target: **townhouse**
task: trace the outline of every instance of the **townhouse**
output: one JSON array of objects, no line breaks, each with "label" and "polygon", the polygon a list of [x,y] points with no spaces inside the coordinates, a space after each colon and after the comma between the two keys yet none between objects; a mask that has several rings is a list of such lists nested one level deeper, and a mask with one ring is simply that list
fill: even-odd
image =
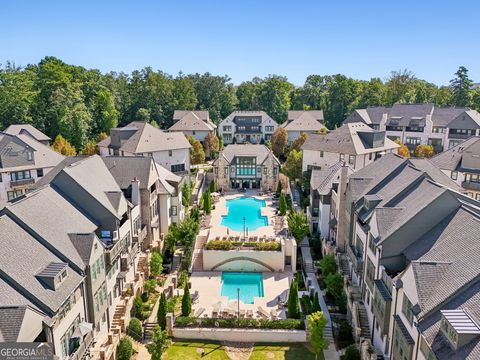
[{"label": "townhouse", "polygon": [[31,126],[21,125],[11,125],[4,133],[0,132],[0,208],[4,207],[8,202],[29,191],[33,184],[64,159],[64,156],[54,151],[48,147],[49,138]]},{"label": "townhouse", "polygon": [[218,127],[218,135],[223,138],[224,144],[245,143],[259,144],[270,140],[273,133],[278,127],[278,123],[263,111],[234,111],[227,117],[221,121]]},{"label": "townhouse", "polygon": [[464,189],[469,195],[477,200],[480,200],[480,136],[473,136],[461,143],[431,158],[431,162],[443,171],[448,176]]},{"label": "townhouse", "polygon": [[110,136],[97,144],[101,156],[106,156],[110,155],[121,156],[135,156],[152,157],[155,162],[172,172],[180,176],[187,176],[190,171],[190,155],[189,153],[191,146],[186,137],[181,132],[165,132],[152,126],[148,123],[144,122],[134,121],[122,128],[114,128],[110,129]]},{"label": "townhouse", "polygon": [[[158,164],[151,158],[109,156],[101,158],[128,200],[135,205],[140,205],[142,226],[146,230],[146,234],[143,245],[144,250],[152,247],[159,248],[163,248],[163,238],[167,234],[169,225],[173,223],[177,223],[183,219],[185,211],[182,202],[182,178],[172,173]],[[136,198],[137,194],[140,194],[140,198]]]},{"label": "townhouse", "polygon": [[327,169],[340,161],[345,161],[352,169],[357,170],[371,163],[386,153],[396,153],[399,146],[391,140],[387,138],[384,131],[375,130],[365,124],[360,122],[354,123],[346,123],[339,128],[327,134],[311,134],[302,146],[303,155],[302,164],[302,172],[314,169]]},{"label": "townhouse", "polygon": [[199,110],[193,111],[179,110],[175,110],[173,117],[173,125],[167,130],[170,132],[182,132],[186,137],[191,136],[195,137],[198,140],[203,143],[206,137],[211,133],[215,133],[217,127],[210,119],[208,110]]},{"label": "townhouse", "polygon": [[[455,275],[443,272],[442,265],[432,266],[430,272],[416,271],[432,261],[428,254],[437,254],[433,249],[441,249],[435,262],[444,264],[457,259],[458,246],[462,241],[471,242],[480,229],[480,203],[461,193],[462,188],[426,159],[404,159],[397,155],[389,154],[370,165],[350,175],[345,193],[340,192],[337,197],[344,200],[344,212],[339,215],[336,237],[333,242],[337,250],[340,267],[346,279],[350,313],[356,338],[361,340],[372,341],[377,353],[393,359],[474,358],[480,354],[475,349],[468,357],[461,357],[479,342],[469,342],[474,338],[468,336],[463,341],[449,347],[449,356],[438,350],[436,342],[444,336],[440,330],[440,314],[445,310],[450,310],[446,303],[454,304],[456,298],[473,297],[467,301],[474,301],[478,295],[465,290],[464,286],[471,285],[471,271],[478,277],[478,270],[474,260],[463,263],[468,275],[462,271]],[[457,304],[457,310],[465,311],[473,322],[479,322],[480,318],[470,313],[469,306],[463,307]],[[419,287],[424,291],[422,300],[417,295]],[[475,252],[475,246],[464,252]],[[438,272],[437,277],[430,277],[432,272]],[[452,273],[459,270],[455,267],[451,267]],[[460,229],[459,224],[463,222],[465,226]]]},{"label": "townhouse", "polygon": [[236,188],[253,189],[260,189],[264,191],[268,191],[275,190],[277,186],[279,177],[280,163],[271,150],[264,145],[256,144],[233,144],[225,147],[220,153],[218,157],[213,164],[215,180],[218,188],[222,190],[228,190]]},{"label": "townhouse", "polygon": [[279,126],[282,127],[287,131],[288,137],[288,143],[291,143],[300,136],[301,133],[311,134],[328,131],[324,124],[324,116],[322,110],[293,110],[288,112],[287,121]]},{"label": "townhouse", "polygon": [[442,108],[436,107],[432,104],[395,104],[391,107],[371,107],[364,109],[357,109],[348,116],[344,123],[362,122],[370,126],[374,129],[386,131],[388,137],[393,140],[399,139],[403,143],[413,152],[418,145],[431,145],[436,153],[444,151],[457,145],[472,136],[480,134],[480,113],[469,108]]}]

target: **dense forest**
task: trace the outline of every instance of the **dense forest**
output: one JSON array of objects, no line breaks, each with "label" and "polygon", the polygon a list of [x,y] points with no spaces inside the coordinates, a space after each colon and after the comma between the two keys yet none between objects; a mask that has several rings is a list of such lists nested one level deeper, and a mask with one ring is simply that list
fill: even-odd
[{"label": "dense forest", "polygon": [[340,74],[332,75],[311,75],[307,77],[303,86],[295,86],[282,76],[274,75],[243,82],[237,86],[233,84],[228,76],[218,76],[208,73],[187,75],[180,73],[176,77],[148,67],[128,74],[111,72],[104,74],[97,70],[67,64],[55,57],[46,57],[37,64],[20,68],[9,62],[0,68],[0,130],[13,123],[30,123],[53,138],[60,133],[78,149],[82,149],[96,140],[98,134],[118,125],[122,126],[133,120],[143,120],[165,129],[171,125],[174,109],[207,109],[215,123],[235,110],[263,110],[280,123],[286,120],[287,110],[323,109],[329,127],[337,127],[354,108],[383,105],[389,106],[395,103],[418,103],[431,102],[439,106],[468,106],[480,110],[480,87],[474,90],[466,68],[460,67],[448,86],[439,86],[417,78],[411,71],[393,71],[386,79],[374,78],[368,81],[353,79]]}]

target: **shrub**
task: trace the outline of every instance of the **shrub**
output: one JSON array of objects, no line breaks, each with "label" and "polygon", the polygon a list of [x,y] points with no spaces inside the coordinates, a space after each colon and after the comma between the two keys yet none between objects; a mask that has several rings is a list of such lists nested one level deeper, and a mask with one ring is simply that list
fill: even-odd
[{"label": "shrub", "polygon": [[149,279],[144,282],[144,289],[147,294],[153,293],[156,287],[157,283],[157,282],[155,279]]},{"label": "shrub", "polygon": [[312,312],[322,311],[319,303],[319,297],[318,292],[315,292],[315,294],[312,303]]},{"label": "shrub", "polygon": [[352,332],[352,328],[348,321],[344,320],[340,322],[340,324],[337,337],[337,344],[340,349],[344,348],[354,343],[354,340]]},{"label": "shrub", "polygon": [[116,352],[116,356],[117,360],[129,360],[131,357],[133,353],[133,347],[131,342],[129,338],[125,337],[123,337],[117,346]]},{"label": "shrub", "polygon": [[133,317],[135,317],[142,320],[143,316],[144,304],[142,299],[140,296],[136,296],[134,299],[133,304],[132,311],[133,309]]},{"label": "shrub", "polygon": [[216,192],[216,184],[214,179],[213,178],[209,185],[209,192],[212,193]]},{"label": "shrub", "polygon": [[206,245],[206,249],[209,250],[230,250],[234,247],[233,246],[232,242],[225,240],[211,240],[213,241],[209,241]]},{"label": "shrub", "polygon": [[185,269],[184,271],[182,271],[178,280],[178,284],[177,287],[180,288],[184,288],[188,282],[188,273]]},{"label": "shrub", "polygon": [[237,320],[236,318],[224,319],[207,318],[183,317],[177,317],[175,320],[175,327],[182,328],[192,327],[213,328],[253,328],[276,329],[299,330],[305,329],[305,324],[303,320],[291,319],[270,320],[266,319],[259,320],[257,319],[243,319]]},{"label": "shrub", "polygon": [[296,279],[293,279],[290,288],[288,300],[288,311],[287,315],[289,319],[299,319],[300,315],[299,301],[298,294],[298,287]]},{"label": "shrub", "polygon": [[154,251],[151,256],[150,263],[150,273],[154,276],[158,276],[161,274],[163,267],[162,268],[163,260],[163,259],[160,253],[156,251]]},{"label": "shrub", "polygon": [[284,194],[281,194],[279,200],[279,211],[282,216],[286,215],[287,209],[287,202]]},{"label": "shrub", "polygon": [[312,311],[312,304],[309,296],[307,295],[303,295],[301,299],[302,306],[303,310],[303,313],[306,315],[310,314]]},{"label": "shrub", "polygon": [[361,360],[361,358],[360,353],[355,344],[352,344],[346,348],[345,354],[340,356],[340,359],[343,360]]},{"label": "shrub", "polygon": [[186,284],[184,288],[184,293],[182,299],[182,316],[189,316],[191,312],[192,308],[192,301],[190,295],[188,284]]},{"label": "shrub", "polygon": [[141,321],[138,318],[134,317],[130,320],[128,327],[128,333],[134,340],[141,341],[143,337],[142,329],[142,325]]},{"label": "shrub", "polygon": [[157,320],[158,324],[162,330],[166,330],[166,322],[167,306],[167,302],[166,297],[164,292],[162,292],[160,297],[158,310],[157,315]]},{"label": "shrub", "polygon": [[332,273],[334,274],[329,274],[325,279],[326,289],[328,294],[337,300],[341,295],[343,290],[343,280],[342,276],[338,273]]},{"label": "shrub", "polygon": [[337,266],[334,255],[328,254],[324,256],[320,262],[321,272],[322,270],[322,276],[325,278],[330,274],[336,273],[337,269]]},{"label": "shrub", "polygon": [[278,242],[268,242],[264,243],[259,242],[255,243],[254,244],[255,250],[264,251],[277,251],[281,250],[281,244]]}]

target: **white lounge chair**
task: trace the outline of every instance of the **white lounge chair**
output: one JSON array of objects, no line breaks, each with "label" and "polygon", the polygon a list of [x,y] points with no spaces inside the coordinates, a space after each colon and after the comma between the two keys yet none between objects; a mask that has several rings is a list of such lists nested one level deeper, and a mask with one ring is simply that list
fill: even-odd
[{"label": "white lounge chair", "polygon": [[264,309],[263,309],[260,305],[257,310],[257,312],[261,317],[266,319],[270,318],[270,314]]},{"label": "white lounge chair", "polygon": [[204,313],[205,309],[206,308],[200,307],[202,308],[197,309],[194,314],[194,317],[199,317]]}]

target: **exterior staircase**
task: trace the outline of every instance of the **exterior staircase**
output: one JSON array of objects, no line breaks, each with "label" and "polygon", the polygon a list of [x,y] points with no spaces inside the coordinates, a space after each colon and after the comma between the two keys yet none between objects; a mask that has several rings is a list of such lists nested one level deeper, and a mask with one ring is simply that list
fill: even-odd
[{"label": "exterior staircase", "polygon": [[358,309],[358,313],[360,322],[360,327],[361,331],[360,336],[366,338],[370,338],[370,333],[368,319],[367,312],[364,305],[359,303]]},{"label": "exterior staircase", "polygon": [[348,260],[345,254],[340,254],[338,258],[338,265],[341,272],[343,276],[349,280],[351,280],[350,272],[350,268]]},{"label": "exterior staircase", "polygon": [[153,322],[148,322],[144,323],[144,342],[148,343],[151,339],[153,330],[154,330],[157,325],[157,323]]},{"label": "exterior staircase", "polygon": [[332,330],[331,326],[327,324],[324,330],[324,332],[323,334],[325,339],[329,341],[330,343],[334,343],[334,339]]},{"label": "exterior staircase", "polygon": [[114,333],[116,332],[120,333],[124,332],[124,331],[126,324],[124,324],[124,318],[126,310],[126,305],[122,302],[116,306],[112,321],[111,328]]},{"label": "exterior staircase", "polygon": [[138,262],[138,270],[139,272],[143,272],[145,280],[149,275],[149,267],[148,254],[144,254],[140,256]]}]

